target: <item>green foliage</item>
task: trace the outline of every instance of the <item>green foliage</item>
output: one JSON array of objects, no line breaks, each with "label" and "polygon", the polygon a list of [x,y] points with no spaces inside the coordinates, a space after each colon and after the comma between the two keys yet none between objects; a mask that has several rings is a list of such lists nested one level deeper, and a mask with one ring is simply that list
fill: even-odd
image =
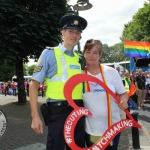
[{"label": "green foliage", "polygon": [[14,62],[4,59],[5,60],[1,60],[0,63],[0,81],[4,81],[4,82],[8,81],[12,79],[12,76],[16,75],[15,74],[15,67]]},{"label": "green foliage", "polygon": [[126,60],[126,57],[125,59],[123,49],[123,45],[122,43],[118,43],[114,45],[109,47],[107,44],[103,44],[102,57],[100,60],[101,63],[111,63],[118,62]]},{"label": "green foliage", "polygon": [[149,41],[150,43],[150,4],[145,2],[144,7],[138,10],[138,12],[133,16],[132,21],[131,21],[124,25],[124,28],[121,39],[122,41],[127,40],[145,41]]},{"label": "green foliage", "polygon": [[65,5],[66,7],[66,0],[54,0],[56,1],[50,0],[20,0],[22,1],[16,0],[0,0],[0,25],[1,23],[0,30],[0,48],[1,50],[0,57],[4,56],[12,60],[21,59],[23,59],[26,63],[28,59],[28,55],[31,58],[38,58],[41,52],[47,45],[52,46],[56,46],[61,40],[59,19],[65,14],[66,10]]},{"label": "green foliage", "polygon": [[25,64],[23,64],[23,73],[24,75],[28,75],[28,66]]},{"label": "green foliage", "polygon": [[45,46],[56,46],[61,40],[61,32],[60,34],[61,27],[59,23],[60,18],[66,13],[66,0],[28,0],[0,0],[0,59],[4,58],[7,59],[15,64],[18,83],[18,95],[19,103],[23,103],[26,102],[26,97],[24,88],[23,77],[23,62],[28,62],[28,59],[31,58],[37,59],[41,53]]},{"label": "green foliage", "polygon": [[32,75],[35,67],[37,65],[30,65],[32,66],[28,66],[28,71],[29,75]]},{"label": "green foliage", "polygon": [[126,40],[141,41],[146,41],[150,42],[150,3],[147,3],[145,2],[144,6],[138,10],[136,14],[133,16],[131,21],[124,25],[124,31],[123,29],[122,37],[119,39],[121,39],[123,43],[125,39]]},{"label": "green foliage", "polygon": [[102,56],[100,60],[101,63],[107,63],[109,60],[109,56],[110,50],[108,45],[107,44],[103,44],[102,52]]}]

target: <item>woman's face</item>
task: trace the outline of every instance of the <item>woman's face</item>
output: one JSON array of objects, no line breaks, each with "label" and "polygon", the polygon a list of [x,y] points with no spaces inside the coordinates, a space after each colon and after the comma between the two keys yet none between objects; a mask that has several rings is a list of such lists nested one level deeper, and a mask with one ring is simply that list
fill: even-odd
[{"label": "woman's face", "polygon": [[84,54],[86,61],[87,64],[90,65],[95,65],[95,64],[99,63],[99,58],[100,60],[101,56],[99,53],[99,48],[98,50],[97,46],[94,46],[92,49],[88,50],[86,50]]}]

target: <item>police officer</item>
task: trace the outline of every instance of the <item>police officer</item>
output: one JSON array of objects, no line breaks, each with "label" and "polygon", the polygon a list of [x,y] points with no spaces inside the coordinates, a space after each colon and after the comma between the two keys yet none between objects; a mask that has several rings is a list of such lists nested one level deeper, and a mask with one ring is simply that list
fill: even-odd
[{"label": "police officer", "polygon": [[127,71],[124,75],[124,76],[123,80],[122,80],[125,87],[127,93],[129,93],[130,89],[131,82],[130,79],[130,73],[128,72]]},{"label": "police officer", "polygon": [[[37,134],[43,133],[43,125],[39,115],[37,107],[38,95],[38,91],[39,83],[41,83],[45,80],[47,85],[46,96],[46,102],[48,106],[49,110],[49,114],[47,118],[48,126],[48,131],[46,149],[49,150],[64,150],[65,146],[67,150],[71,150],[65,143],[63,132],[65,120],[73,109],[68,104],[64,96],[63,92],[64,86],[66,82],[69,78],[75,74],[81,74],[81,67],[79,63],[79,55],[73,51],[74,47],[79,41],[81,37],[82,30],[86,29],[87,21],[83,18],[79,16],[73,15],[67,15],[60,18],[60,23],[63,27],[61,32],[64,40],[62,44],[59,44],[59,46],[54,48],[47,47],[42,53],[38,61],[35,69],[33,75],[32,80],[30,84],[30,101],[32,121],[31,127]],[[84,136],[85,134],[84,129],[85,121],[83,116],[78,122],[75,129],[74,135],[76,144],[80,147],[84,147]],[[72,95],[73,101],[79,106],[83,107],[82,94],[82,84],[78,84],[73,91]]]}]

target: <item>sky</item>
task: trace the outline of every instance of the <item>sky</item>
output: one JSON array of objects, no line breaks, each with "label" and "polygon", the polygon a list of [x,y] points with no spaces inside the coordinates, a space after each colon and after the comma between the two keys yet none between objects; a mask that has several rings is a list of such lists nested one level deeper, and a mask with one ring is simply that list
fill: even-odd
[{"label": "sky", "polygon": [[[83,31],[82,35],[82,39],[80,41],[81,49],[83,49],[84,43],[85,43],[87,39],[91,39],[91,38],[100,40],[103,44],[107,44],[110,46],[120,42],[120,38],[122,34],[124,28],[124,24],[125,24],[132,20],[133,15],[138,11],[138,9],[143,7],[145,1],[148,1],[146,0],[89,0],[89,1],[93,6],[91,9],[83,11],[79,11],[79,15],[86,19],[88,23],[88,24],[87,28]],[[77,2],[77,0],[70,0],[69,5],[75,5]],[[28,64],[28,66],[32,65],[34,62],[32,59]]]},{"label": "sky", "polygon": [[[109,45],[110,46],[120,42],[120,38],[122,34],[124,28],[124,24],[125,24],[132,20],[133,15],[137,12],[139,8],[142,8],[145,1],[148,1],[146,0],[89,0],[89,1],[93,6],[91,9],[83,11],[79,11],[79,15],[81,16],[87,20],[88,24],[87,28],[83,31],[82,35],[82,39],[80,41],[81,45],[81,49],[83,49],[84,44],[88,38],[89,39],[92,38],[101,40],[102,43],[105,43]],[[70,3],[68,4],[75,5],[77,1],[78,0],[70,0]]]}]

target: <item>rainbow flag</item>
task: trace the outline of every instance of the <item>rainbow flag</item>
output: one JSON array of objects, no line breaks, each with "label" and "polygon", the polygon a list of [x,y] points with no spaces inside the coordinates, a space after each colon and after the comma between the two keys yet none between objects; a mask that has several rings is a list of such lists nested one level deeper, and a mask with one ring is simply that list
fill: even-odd
[{"label": "rainbow flag", "polygon": [[125,40],[124,43],[124,53],[126,57],[134,57],[143,58],[147,58],[147,55],[150,51],[150,44],[149,42],[145,42],[133,41]]},{"label": "rainbow flag", "polygon": [[135,92],[136,91],[136,87],[133,82],[132,84],[131,82],[130,90],[128,94],[128,97],[132,96]]}]

